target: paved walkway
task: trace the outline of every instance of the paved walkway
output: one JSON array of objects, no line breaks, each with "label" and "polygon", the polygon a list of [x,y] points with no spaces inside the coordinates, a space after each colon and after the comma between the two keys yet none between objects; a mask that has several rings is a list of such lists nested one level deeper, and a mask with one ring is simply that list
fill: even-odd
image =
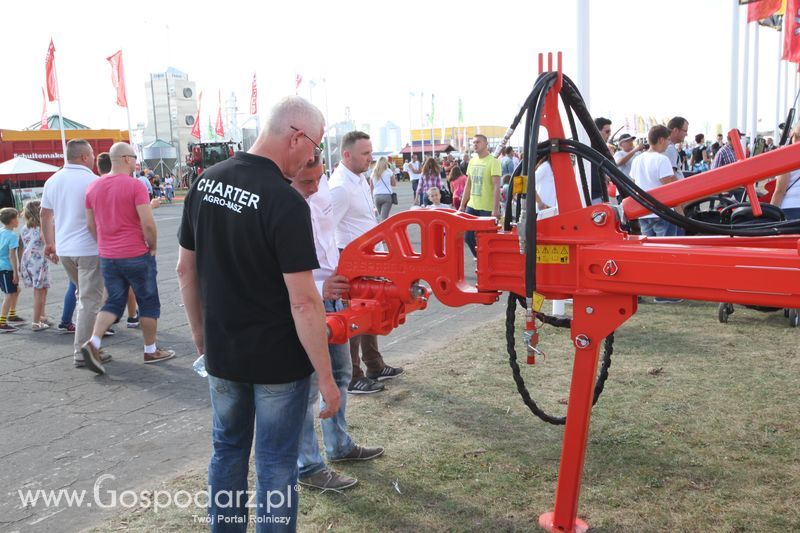
[{"label": "paved walkway", "polygon": [[[159,228],[159,281],[163,314],[159,324],[159,344],[175,349],[178,357],[159,365],[143,365],[141,330],[117,327],[117,335],[104,339],[104,346],[114,357],[103,378],[72,366],[72,337],[51,331],[35,333],[28,329],[0,336],[0,485],[0,531],[78,531],[99,523],[121,508],[107,508],[122,491],[151,489],[187,468],[207,461],[210,445],[210,413],[206,381],[190,370],[195,356],[181,302],[174,268],[177,260],[177,232],[182,204],[166,205],[155,212]],[[473,306],[449,310],[432,300],[427,311],[411,315],[406,325],[381,341],[382,352],[389,364],[399,364],[424,355],[426,348],[450,336],[457,337],[478,324],[503,315],[504,306]],[[73,489],[87,492],[82,506],[48,505],[23,506],[18,491]],[[48,298],[47,314],[57,320],[67,281],[61,266],[51,267],[52,286]],[[32,290],[23,291],[18,310],[26,319],[31,316]],[[410,205],[410,186],[406,181],[400,185],[400,205]]]}]

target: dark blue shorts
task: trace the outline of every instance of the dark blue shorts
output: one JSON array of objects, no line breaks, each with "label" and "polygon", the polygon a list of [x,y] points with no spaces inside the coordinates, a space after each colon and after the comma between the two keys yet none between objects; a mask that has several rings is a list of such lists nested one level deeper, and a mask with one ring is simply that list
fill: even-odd
[{"label": "dark blue shorts", "polygon": [[139,310],[139,317],[158,319],[160,315],[160,303],[157,285],[157,273],[156,258],[148,252],[142,256],[133,258],[117,259],[100,258],[100,266],[108,297],[101,310],[111,313],[117,317],[121,316],[126,306],[129,288],[133,289]]},{"label": "dark blue shorts", "polygon": [[18,285],[13,283],[13,271],[0,271],[0,291],[7,294],[13,294],[18,292]]}]

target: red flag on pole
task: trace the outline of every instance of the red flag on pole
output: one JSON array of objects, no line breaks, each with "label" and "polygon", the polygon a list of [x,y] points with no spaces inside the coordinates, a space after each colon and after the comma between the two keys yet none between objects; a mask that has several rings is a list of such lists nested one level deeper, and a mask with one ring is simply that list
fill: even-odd
[{"label": "red flag on pole", "polygon": [[42,87],[43,103],[43,108],[42,113],[40,130],[48,130],[49,128],[47,110],[47,102],[44,90]]},{"label": "red flag on pole", "polygon": [[757,0],[748,4],[748,23],[757,21],[768,17],[776,13],[781,8],[782,0]]},{"label": "red flag on pole", "polygon": [[198,105],[194,123],[191,130],[191,135],[199,140],[201,139],[200,124],[199,118],[200,116],[201,103],[202,97],[202,90],[198,97]]},{"label": "red flag on pole", "polygon": [[295,82],[296,86],[296,91],[298,90],[300,85],[301,85],[303,79],[301,74],[296,74]]},{"label": "red flag on pole", "polygon": [[252,84],[251,96],[250,105],[250,115],[257,115],[257,92],[256,73],[254,73]]},{"label": "red flag on pole", "polygon": [[125,86],[124,72],[123,65],[122,52],[121,50],[107,58],[112,68],[112,83],[117,92],[116,104],[122,107],[128,107]]},{"label": "red flag on pole", "polygon": [[784,17],[785,24],[784,29],[784,38],[782,59],[793,62],[800,63],[800,12],[798,8],[798,0],[787,0],[786,11]]},{"label": "red flag on pole", "polygon": [[221,89],[218,94],[218,112],[216,121],[215,130],[216,135],[224,138],[225,135],[223,123],[221,111]]},{"label": "red flag on pole", "polygon": [[52,38],[48,48],[46,59],[46,78],[47,94],[49,101],[54,101],[58,99],[55,71],[55,60],[54,56],[55,50]]}]

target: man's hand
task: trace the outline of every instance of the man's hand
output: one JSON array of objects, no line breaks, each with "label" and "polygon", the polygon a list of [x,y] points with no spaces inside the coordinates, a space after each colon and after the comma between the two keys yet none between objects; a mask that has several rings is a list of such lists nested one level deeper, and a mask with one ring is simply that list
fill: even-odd
[{"label": "man's hand", "polygon": [[199,333],[195,334],[193,332],[193,341],[196,347],[197,353],[199,355],[204,355],[205,353],[204,337],[202,329],[200,329]]},{"label": "man's hand", "polygon": [[339,410],[340,402],[340,392],[335,382],[331,373],[319,376],[319,390],[325,402],[325,409],[321,411],[319,417],[323,419],[332,417]]},{"label": "man's hand", "polygon": [[328,300],[335,300],[341,298],[342,294],[349,290],[349,285],[348,280],[345,276],[334,274],[323,282],[322,290],[323,294],[323,299]]},{"label": "man's hand", "polygon": [[14,269],[12,275],[12,283],[16,285],[17,284],[19,284],[19,275],[18,270]]},{"label": "man's hand", "polygon": [[55,249],[55,245],[51,244],[47,244],[44,248],[44,256],[50,261],[55,264],[59,264],[59,258],[56,253]]},{"label": "man's hand", "polygon": [[160,207],[161,205],[161,198],[159,197],[155,197],[150,201],[150,205],[152,209],[156,209]]},{"label": "man's hand", "polygon": [[155,248],[151,248],[149,251],[150,255],[155,257],[156,255],[156,250]]}]

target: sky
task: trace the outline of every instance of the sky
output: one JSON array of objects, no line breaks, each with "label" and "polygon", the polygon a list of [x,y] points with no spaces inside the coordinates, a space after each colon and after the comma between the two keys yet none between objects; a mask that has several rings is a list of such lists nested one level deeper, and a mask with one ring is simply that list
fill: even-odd
[{"label": "sky", "polygon": [[[327,112],[330,124],[344,119],[347,113],[358,124],[381,124],[390,119],[404,129],[418,127],[431,108],[431,94],[435,94],[435,126],[457,124],[458,98],[463,101],[464,123],[508,126],[535,82],[538,52],[563,51],[565,74],[577,80],[576,1],[512,0],[496,5],[487,2],[367,1],[244,2],[237,0],[210,4],[143,0],[108,7],[108,2],[66,2],[46,0],[37,2],[10,2],[4,5],[4,74],[0,89],[0,129],[21,129],[41,118],[44,61],[49,41],[53,39],[64,116],[96,128],[128,128],[125,110],[116,106],[107,57],[122,48],[133,125],[147,120],[145,84],[150,72],[163,72],[169,65],[187,73],[205,95],[203,115],[216,115],[216,91],[237,93],[241,122],[246,118],[253,72],[258,74],[259,110],[263,121],[270,105],[294,91],[295,75],[303,75],[299,93]],[[734,0],[673,0],[669,2],[589,0],[590,113],[612,119],[614,129],[624,124],[624,118],[635,113],[662,119],[681,114],[690,121],[690,134],[729,129],[731,18]],[[778,31],[760,29],[758,109],[761,130],[775,125]],[[48,113],[57,113],[57,103],[48,103]],[[781,104],[781,117],[789,107]],[[309,80],[318,82],[311,90]]]}]

